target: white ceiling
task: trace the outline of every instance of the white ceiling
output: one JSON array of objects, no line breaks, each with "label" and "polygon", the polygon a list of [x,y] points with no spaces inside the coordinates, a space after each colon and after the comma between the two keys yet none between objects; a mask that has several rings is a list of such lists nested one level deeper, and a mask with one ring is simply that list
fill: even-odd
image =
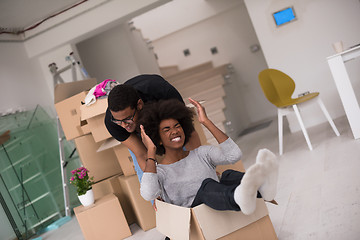
[{"label": "white ceiling", "polygon": [[22,30],[33,25],[42,20],[46,18],[78,3],[84,0],[0,0],[0,28],[7,30]]}]

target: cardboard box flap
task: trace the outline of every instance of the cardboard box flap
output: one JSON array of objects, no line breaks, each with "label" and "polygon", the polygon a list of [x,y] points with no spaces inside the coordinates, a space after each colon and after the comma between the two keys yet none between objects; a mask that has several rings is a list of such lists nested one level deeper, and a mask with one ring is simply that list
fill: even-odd
[{"label": "cardboard box flap", "polygon": [[255,212],[251,215],[245,215],[241,212],[231,211],[218,211],[211,208],[203,204],[196,207],[192,209],[196,218],[199,223],[201,229],[205,239],[209,240],[214,239],[214,240],[224,236],[248,225],[254,222],[267,215],[268,215],[268,211],[263,199],[257,199],[257,206]]},{"label": "cardboard box flap", "polygon": [[90,78],[92,79],[80,80],[78,81],[65,83],[57,84],[54,89],[54,102],[55,104],[66,99],[79,93],[86,90],[89,90],[97,84],[97,82],[95,78]]},{"label": "cardboard box flap", "polygon": [[121,142],[112,137],[107,139],[102,143],[102,144],[97,151],[98,152],[100,152],[108,149],[113,148],[121,144]]},{"label": "cardboard box flap", "polygon": [[190,231],[190,219],[191,215],[190,208],[187,208],[173,205],[160,201],[156,200],[156,205],[157,209],[156,214],[156,227],[158,231],[167,236],[171,239],[180,240],[188,240]]},{"label": "cardboard box flap", "polygon": [[89,106],[83,105],[80,106],[81,116],[81,120],[85,120],[96,116],[101,114],[105,113],[108,105],[107,100],[107,98],[103,98],[101,99],[97,99],[95,103]]}]

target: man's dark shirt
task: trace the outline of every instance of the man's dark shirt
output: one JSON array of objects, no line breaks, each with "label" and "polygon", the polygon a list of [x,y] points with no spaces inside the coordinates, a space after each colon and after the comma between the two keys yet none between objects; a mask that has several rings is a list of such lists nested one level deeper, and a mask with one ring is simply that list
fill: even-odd
[{"label": "man's dark shirt", "polygon": [[[143,101],[145,103],[162,100],[171,99],[175,98],[183,102],[183,100],[179,92],[169,83],[160,76],[158,75],[140,75],[126,81],[124,84],[133,86],[137,91],[140,97]],[[108,107],[106,111],[105,120],[105,124],[107,129],[112,136],[119,141],[125,141],[130,135],[130,133],[120,126],[116,124],[111,121],[111,113]]]}]

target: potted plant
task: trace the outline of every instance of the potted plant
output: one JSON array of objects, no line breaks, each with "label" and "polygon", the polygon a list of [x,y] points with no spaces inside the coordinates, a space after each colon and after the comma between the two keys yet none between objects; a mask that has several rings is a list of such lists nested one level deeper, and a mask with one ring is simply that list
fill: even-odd
[{"label": "potted plant", "polygon": [[92,184],[94,184],[93,179],[93,177],[89,177],[88,172],[90,171],[85,168],[85,167],[81,167],[71,171],[72,176],[70,179],[70,183],[74,185],[76,188],[78,197],[82,205],[86,207],[94,203],[94,197],[92,189]]}]

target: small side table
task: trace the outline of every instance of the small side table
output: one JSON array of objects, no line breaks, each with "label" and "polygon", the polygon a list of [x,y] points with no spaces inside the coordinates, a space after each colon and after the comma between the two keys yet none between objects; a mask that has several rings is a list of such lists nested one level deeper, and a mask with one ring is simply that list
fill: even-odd
[{"label": "small side table", "polygon": [[334,55],[327,58],[328,63],[338,91],[349,123],[355,140],[360,138],[360,108],[357,100],[348,74],[345,66],[345,62],[349,61],[355,58],[360,57],[360,46],[357,46],[350,49],[344,51],[340,53]]}]

